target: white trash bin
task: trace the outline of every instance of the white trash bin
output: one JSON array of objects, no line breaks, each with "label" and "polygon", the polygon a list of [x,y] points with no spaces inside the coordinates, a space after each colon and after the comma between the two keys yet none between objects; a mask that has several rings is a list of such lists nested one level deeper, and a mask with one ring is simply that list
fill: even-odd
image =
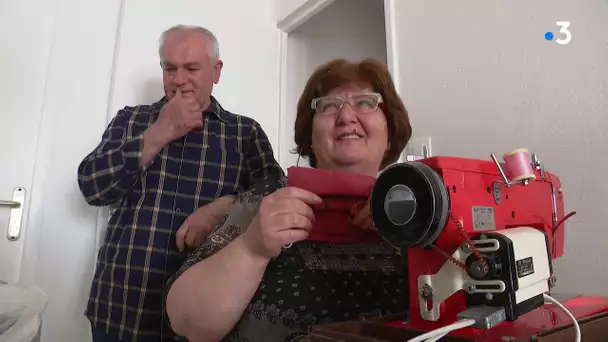
[{"label": "white trash bin", "polygon": [[13,284],[8,284],[0,282],[0,342],[35,342],[40,340],[41,320],[41,316],[47,305],[47,296],[40,288],[33,286],[24,286]]}]

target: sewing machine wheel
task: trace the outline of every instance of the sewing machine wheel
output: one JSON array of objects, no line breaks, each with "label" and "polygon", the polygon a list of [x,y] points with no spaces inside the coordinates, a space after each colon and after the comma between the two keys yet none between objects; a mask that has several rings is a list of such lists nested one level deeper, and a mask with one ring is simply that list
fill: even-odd
[{"label": "sewing machine wheel", "polygon": [[372,192],[371,201],[371,209],[372,219],[379,233],[385,240],[398,247],[425,247],[434,242],[446,225],[449,207],[449,196],[444,183],[437,173],[431,167],[419,162],[407,162],[393,165],[384,170],[377,179]]}]

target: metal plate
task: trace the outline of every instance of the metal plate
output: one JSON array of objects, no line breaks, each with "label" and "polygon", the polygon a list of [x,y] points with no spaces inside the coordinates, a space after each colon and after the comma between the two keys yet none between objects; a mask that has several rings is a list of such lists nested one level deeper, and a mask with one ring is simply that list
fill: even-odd
[{"label": "metal plate", "polygon": [[489,206],[472,206],[473,229],[476,231],[495,230],[496,228],[494,208]]},{"label": "metal plate", "polygon": [[22,218],[25,200],[26,192],[25,188],[21,187],[14,188],[12,202],[19,203],[19,206],[13,206],[10,210],[9,223],[7,233],[7,238],[11,241],[15,241],[19,239],[21,231]]},{"label": "metal plate", "polygon": [[494,183],[493,186],[493,192],[494,200],[496,204],[501,204],[501,184],[499,183]]}]

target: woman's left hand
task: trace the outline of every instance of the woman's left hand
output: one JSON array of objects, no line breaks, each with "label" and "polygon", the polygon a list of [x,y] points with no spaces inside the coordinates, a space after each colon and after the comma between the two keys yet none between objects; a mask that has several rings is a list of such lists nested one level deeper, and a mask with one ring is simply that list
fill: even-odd
[{"label": "woman's left hand", "polygon": [[365,230],[375,230],[371,216],[370,203],[368,199],[362,209],[357,212],[352,216],[351,220],[353,224]]}]

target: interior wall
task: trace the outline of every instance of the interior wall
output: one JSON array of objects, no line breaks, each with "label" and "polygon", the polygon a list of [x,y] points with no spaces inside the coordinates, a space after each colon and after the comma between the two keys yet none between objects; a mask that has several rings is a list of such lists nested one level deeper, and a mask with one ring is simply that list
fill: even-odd
[{"label": "interior wall", "polygon": [[[335,58],[344,58],[356,61],[366,58],[374,58],[386,62],[387,56],[383,0],[336,0],[289,34],[288,39],[288,68],[286,106],[287,110],[281,117],[281,124],[283,136],[281,151],[281,162],[283,167],[295,166],[298,159],[296,154],[290,152],[296,147],[293,139],[297,103],[307,81],[316,68],[328,61]],[[300,159],[299,166],[308,165],[307,160]]]},{"label": "interior wall", "polygon": [[[398,53],[400,90],[412,119],[414,137],[431,135],[433,155],[452,155],[488,159],[491,152],[498,155],[516,148],[527,148],[538,154],[548,170],[557,174],[561,178],[565,196],[566,212],[576,210],[577,214],[566,222],[566,255],[556,262],[557,291],[608,295],[607,250],[604,246],[608,236],[603,215],[608,191],[608,156],[605,151],[608,141],[608,102],[608,3],[604,0],[567,1],[563,0],[527,2],[471,0],[465,1],[434,0],[426,1],[403,1],[395,0]],[[572,40],[566,46],[545,40],[545,32],[552,31],[557,38],[563,37],[555,23],[561,20],[571,21]]]}]

